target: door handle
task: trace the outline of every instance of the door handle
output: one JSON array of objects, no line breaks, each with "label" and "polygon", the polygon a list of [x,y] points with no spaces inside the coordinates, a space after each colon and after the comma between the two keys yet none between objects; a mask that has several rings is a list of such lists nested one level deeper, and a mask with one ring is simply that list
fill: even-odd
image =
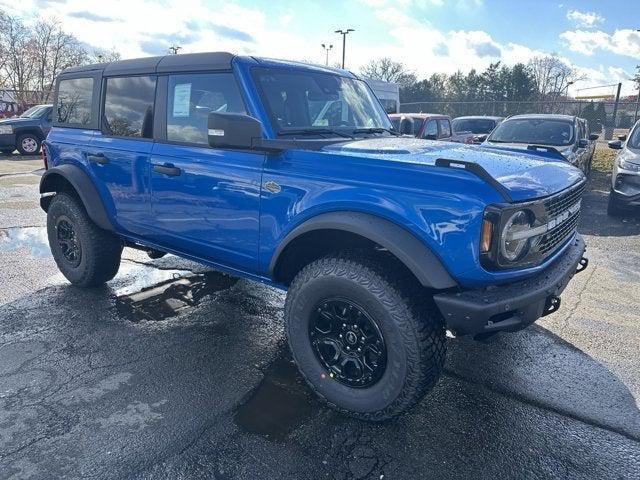
[{"label": "door handle", "polygon": [[99,154],[95,155],[87,155],[87,158],[90,163],[101,164],[99,165],[104,165],[109,163],[109,159],[102,154]]},{"label": "door handle", "polygon": [[164,164],[162,165],[158,164],[153,164],[153,171],[159,173],[170,176],[179,176],[183,170],[170,164]]}]

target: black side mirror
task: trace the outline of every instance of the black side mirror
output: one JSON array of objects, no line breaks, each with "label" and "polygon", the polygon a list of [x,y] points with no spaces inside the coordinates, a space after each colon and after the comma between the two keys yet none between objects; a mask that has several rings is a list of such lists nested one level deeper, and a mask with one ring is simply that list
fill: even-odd
[{"label": "black side mirror", "polygon": [[479,134],[481,135],[476,135],[474,138],[474,143],[481,143],[485,141],[487,139],[488,135],[486,134]]},{"label": "black side mirror", "polygon": [[618,136],[618,140],[622,141],[622,142],[626,141],[627,137],[626,133],[625,135],[620,135]]},{"label": "black side mirror", "polygon": [[589,140],[585,139],[579,139],[578,144],[578,148],[587,148],[589,145]]},{"label": "black side mirror", "polygon": [[403,135],[413,135],[413,123],[408,118],[404,118],[401,120],[400,129],[400,133]]},{"label": "black side mirror", "polygon": [[593,133],[591,133],[588,138],[589,138],[590,141],[594,141],[598,140],[599,136],[599,134]]},{"label": "black side mirror", "polygon": [[209,145],[214,148],[226,148],[249,149],[258,147],[262,139],[262,123],[255,118],[244,114],[211,112],[208,117],[208,137]]},{"label": "black side mirror", "polygon": [[611,140],[613,141],[609,141],[608,144],[609,148],[617,150],[622,149],[622,141],[620,140]]}]

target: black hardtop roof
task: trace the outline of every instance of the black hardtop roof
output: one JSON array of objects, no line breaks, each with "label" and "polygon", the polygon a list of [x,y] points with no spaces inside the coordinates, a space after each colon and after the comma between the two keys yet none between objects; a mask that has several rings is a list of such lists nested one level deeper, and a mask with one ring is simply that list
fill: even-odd
[{"label": "black hardtop roof", "polygon": [[65,69],[61,74],[62,75],[101,71],[104,76],[128,75],[136,74],[207,70],[230,70],[232,61],[235,55],[225,52],[207,52],[205,53],[198,53],[160,56],[121,60],[108,63],[94,64]]}]

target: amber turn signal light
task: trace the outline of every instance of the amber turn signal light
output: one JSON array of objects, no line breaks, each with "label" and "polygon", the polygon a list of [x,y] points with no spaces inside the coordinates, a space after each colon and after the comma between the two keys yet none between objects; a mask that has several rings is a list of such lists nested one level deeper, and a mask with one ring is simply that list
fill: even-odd
[{"label": "amber turn signal light", "polygon": [[482,226],[481,241],[480,245],[481,249],[481,253],[486,253],[490,251],[492,238],[493,227],[492,223],[488,220],[484,218]]}]

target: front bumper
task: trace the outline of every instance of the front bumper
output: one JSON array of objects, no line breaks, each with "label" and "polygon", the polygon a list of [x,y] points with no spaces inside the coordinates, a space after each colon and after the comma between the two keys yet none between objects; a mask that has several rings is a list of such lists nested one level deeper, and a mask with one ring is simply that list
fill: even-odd
[{"label": "front bumper", "polygon": [[458,335],[468,335],[489,334],[501,331],[516,331],[529,325],[541,317],[557,310],[560,304],[559,296],[572,278],[574,274],[585,269],[589,261],[584,257],[585,243],[578,233],[564,254],[551,265],[540,273],[527,279],[509,284],[459,292],[447,292],[434,295],[434,299],[444,318],[448,328]]},{"label": "front bumper", "polygon": [[640,206],[640,177],[637,173],[629,174],[614,172],[613,179],[612,189],[611,193],[614,197],[615,203],[622,207],[636,207]]},{"label": "front bumper", "polygon": [[16,143],[16,135],[14,134],[0,134],[0,148],[11,147],[15,147]]}]

